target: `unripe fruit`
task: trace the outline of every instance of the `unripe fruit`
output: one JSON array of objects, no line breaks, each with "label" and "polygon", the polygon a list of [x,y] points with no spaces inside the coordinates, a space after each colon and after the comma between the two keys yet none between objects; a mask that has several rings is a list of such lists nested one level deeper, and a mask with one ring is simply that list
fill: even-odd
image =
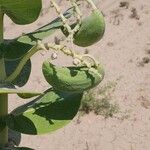
[{"label": "unripe fruit", "polygon": [[52,64],[46,61],[43,65],[43,73],[46,80],[54,89],[65,92],[78,93],[79,93],[94,87],[100,83],[103,80],[104,76],[104,71],[103,67],[99,64],[97,70],[93,68],[96,72],[92,72],[85,66],[75,67],[77,66],[69,67],[59,67]]},{"label": "unripe fruit", "polygon": [[[97,10],[93,10],[93,11],[88,17],[84,18],[79,29],[74,35],[73,40],[74,44],[75,44],[82,47],[86,47],[91,45],[97,42],[103,37],[105,30],[105,23],[104,18],[101,12]],[[65,31],[62,32],[66,35],[67,35],[69,34]],[[72,28],[74,28],[75,24],[74,25],[73,23]]]}]

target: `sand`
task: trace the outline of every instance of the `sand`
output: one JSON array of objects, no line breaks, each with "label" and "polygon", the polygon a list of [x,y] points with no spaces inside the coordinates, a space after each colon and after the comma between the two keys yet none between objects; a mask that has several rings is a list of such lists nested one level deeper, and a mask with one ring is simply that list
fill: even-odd
[{"label": "sand", "polygon": [[[99,1],[95,1],[97,5],[104,13],[106,22],[106,31],[104,37],[101,41],[90,47],[88,47],[89,52],[104,64],[106,73],[103,83],[107,83],[109,81],[114,81],[118,78],[120,78],[114,93],[113,92],[113,97],[119,105],[121,112],[121,118],[115,117],[106,119],[102,116],[91,113],[80,118],[80,123],[77,123],[77,117],[67,126],[51,134],[36,136],[21,135],[21,139],[20,146],[25,146],[33,148],[36,150],[150,150],[150,80],[150,63],[144,63],[143,60],[144,57],[150,58],[150,55],[148,51],[150,51],[150,4],[149,0],[128,0],[129,5],[120,7],[120,0],[101,0]],[[57,15],[51,10],[47,13],[48,0],[43,0],[44,5],[43,6],[44,14],[33,24],[24,26],[14,25],[8,18],[4,19],[6,23],[5,28],[5,38],[12,38],[24,32],[28,32],[49,22]],[[46,89],[48,85],[42,76],[42,73],[40,67],[44,59],[51,55],[47,52],[35,54],[32,59],[33,67],[31,79],[26,86],[27,89],[42,90]],[[9,101],[9,111],[22,104],[27,102],[26,100],[22,100],[13,94]],[[68,59],[61,59],[56,63],[61,64],[66,64],[71,61]],[[61,3],[62,7],[65,8],[65,4]],[[77,48],[81,51],[82,51],[82,48]],[[50,39],[53,40],[54,36]],[[64,58],[62,55],[60,58]]]}]

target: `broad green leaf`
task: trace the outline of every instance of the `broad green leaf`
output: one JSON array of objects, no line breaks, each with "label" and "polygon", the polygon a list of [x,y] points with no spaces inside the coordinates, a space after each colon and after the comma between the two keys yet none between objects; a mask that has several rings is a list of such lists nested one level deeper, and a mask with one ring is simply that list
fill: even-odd
[{"label": "broad green leaf", "polygon": [[82,99],[82,94],[72,94],[60,92],[52,90],[47,90],[44,95],[40,96],[31,102],[16,109],[7,117],[6,121],[9,128],[18,132],[26,134],[36,135],[53,132],[54,131],[63,127],[69,123],[74,117],[77,113],[80,105],[81,97]]},{"label": "broad green leaf", "polygon": [[11,18],[11,19],[14,23],[22,25],[24,24],[28,24],[34,22],[39,16],[42,6],[42,1],[40,0],[0,0],[0,4],[1,10],[2,11]]},{"label": "broad green leaf", "polygon": [[28,90],[28,91],[21,88],[17,88],[13,85],[9,84],[0,84],[0,94],[19,94],[20,97],[25,98],[29,98],[43,94],[41,92],[37,92],[31,91]]},{"label": "broad green leaf", "polygon": [[[39,40],[43,40],[45,38],[49,36],[53,33],[58,29],[62,29],[61,28],[63,24],[61,19],[59,18],[54,19],[52,22],[51,22],[47,24],[42,27],[41,27],[33,32],[20,36],[17,40],[17,41],[29,44],[31,45],[35,45],[35,41]],[[74,11],[74,10],[72,7],[70,8],[64,12],[65,19],[66,17],[67,19],[71,17],[73,15]]]},{"label": "broad green leaf", "polygon": [[[3,57],[7,59],[16,59],[20,58],[24,55],[36,44],[37,40],[42,40],[47,37],[54,33],[54,32],[62,27],[62,22],[60,18],[57,18],[48,24],[38,29],[33,32],[26,34],[23,35],[13,40],[3,40],[5,41],[1,44],[0,45],[0,58]],[[72,17],[71,16],[73,12],[73,9],[71,8],[72,9],[68,9],[64,14],[66,18]]]},{"label": "broad green leaf", "polygon": [[[11,82],[13,83],[10,83],[16,85],[20,87],[26,84],[29,78],[31,71],[31,62],[29,59],[28,61],[24,67],[23,68],[21,72],[15,80]],[[7,77],[10,75],[11,75],[18,65],[20,61],[20,59],[16,60],[5,60],[6,73]]]},{"label": "broad green leaf", "polygon": [[5,40],[0,46],[0,56],[3,57],[8,60],[9,58],[9,60],[20,59],[32,48],[32,45],[21,42],[19,42],[15,39],[16,40]]}]

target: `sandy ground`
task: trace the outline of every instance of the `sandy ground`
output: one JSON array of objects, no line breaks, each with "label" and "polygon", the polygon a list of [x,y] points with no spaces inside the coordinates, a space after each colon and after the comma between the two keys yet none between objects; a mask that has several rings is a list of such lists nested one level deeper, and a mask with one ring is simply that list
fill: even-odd
[{"label": "sandy ground", "polygon": [[[20,145],[34,148],[36,150],[150,150],[150,76],[150,63],[143,63],[143,58],[146,57],[150,58],[150,4],[149,0],[129,0],[129,6],[125,7],[120,7],[120,0],[99,0],[101,1],[96,1],[97,5],[104,13],[106,22],[106,30],[104,38],[98,43],[88,48],[91,54],[93,55],[104,64],[106,72],[105,78],[103,82],[105,83],[116,80],[117,78],[121,78],[118,82],[116,89],[113,96],[119,105],[122,112],[126,112],[122,115],[126,115],[128,111],[128,117],[121,119],[116,118],[116,117],[105,119],[101,116],[97,116],[92,113],[81,118],[81,122],[77,124],[76,119],[66,127],[57,131],[56,133],[40,136],[34,136],[22,135]],[[43,16],[34,23],[34,25],[28,25],[24,26],[24,31],[22,26],[12,24],[10,20],[6,17],[5,35],[7,38],[11,38],[23,32],[27,32],[50,21],[56,15],[50,11],[47,15],[46,11],[48,0],[43,0],[44,4],[43,8],[45,12]],[[33,64],[33,70],[31,76],[31,81],[28,82],[27,87],[31,89],[41,90],[46,89],[47,85],[42,76],[41,70],[37,71],[41,64],[42,60],[47,57],[47,53],[40,53],[35,55],[32,60]],[[21,104],[27,102],[20,99],[14,95],[11,95],[9,103],[9,109],[10,111]],[[67,63],[70,61],[62,58],[60,63]]]}]

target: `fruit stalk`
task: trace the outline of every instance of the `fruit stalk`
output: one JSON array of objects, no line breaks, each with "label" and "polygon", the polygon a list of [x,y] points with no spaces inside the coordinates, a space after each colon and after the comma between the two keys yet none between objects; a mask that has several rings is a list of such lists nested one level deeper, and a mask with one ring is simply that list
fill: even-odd
[{"label": "fruit stalk", "polygon": [[97,8],[93,1],[94,0],[85,0],[92,6],[93,10],[97,10]]},{"label": "fruit stalk", "polygon": [[[8,113],[8,95],[6,94],[0,94],[0,146],[3,146],[8,143],[8,128],[5,124],[5,123],[2,122],[2,120]],[[0,82],[3,82],[6,76],[5,67],[5,65],[4,58],[0,58]],[[0,45],[3,41],[3,17],[4,15],[1,11],[0,13]]]},{"label": "fruit stalk", "polygon": [[[69,33],[70,38],[73,40],[73,38],[74,34],[78,31],[81,25],[82,21],[82,13],[76,1],[77,0],[70,0],[71,5],[74,7],[75,14],[77,19],[76,26],[72,29],[72,33]],[[69,38],[69,37],[68,36],[68,38]]]},{"label": "fruit stalk", "polygon": [[63,45],[58,45],[51,43],[48,43],[44,44],[45,49],[50,50],[48,49],[52,49],[56,51],[62,51],[65,55],[70,56],[74,59],[78,59],[83,65],[85,65],[90,69],[92,64],[85,60],[87,59],[84,58],[87,58],[91,60],[92,60],[94,66],[97,67],[99,63],[97,62],[93,56],[86,54],[83,55],[77,54],[73,51],[75,50],[70,49]]},{"label": "fruit stalk", "polygon": [[61,12],[60,8],[54,0],[52,0],[50,1],[52,5],[55,9],[57,13],[61,19],[63,23],[63,25],[67,30],[70,34],[72,31],[71,27],[68,25],[67,20],[63,14]]}]

